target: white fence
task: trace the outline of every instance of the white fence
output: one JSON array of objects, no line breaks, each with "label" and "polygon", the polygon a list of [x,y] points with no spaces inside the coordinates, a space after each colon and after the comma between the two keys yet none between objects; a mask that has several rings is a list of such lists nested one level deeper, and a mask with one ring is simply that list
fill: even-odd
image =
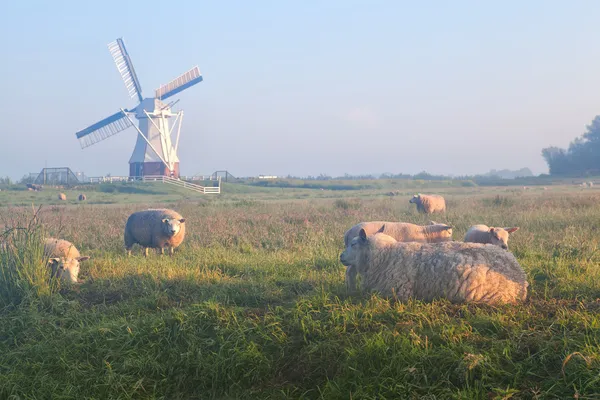
[{"label": "white fence", "polygon": [[221,178],[212,179],[208,176],[204,177],[192,177],[196,180],[209,180],[217,182],[217,186],[203,186],[195,184],[181,178],[178,179],[160,175],[149,175],[145,176],[140,176],[136,177],[122,176],[89,177],[89,183],[103,183],[126,182],[160,182],[206,194],[220,194]]}]

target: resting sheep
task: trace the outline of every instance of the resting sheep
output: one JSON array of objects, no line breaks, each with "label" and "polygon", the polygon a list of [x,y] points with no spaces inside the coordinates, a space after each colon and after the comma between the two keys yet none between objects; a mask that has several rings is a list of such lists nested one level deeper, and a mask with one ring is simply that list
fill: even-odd
[{"label": "resting sheep", "polygon": [[487,244],[492,244],[506,250],[508,249],[507,243],[509,238],[509,234],[513,233],[519,229],[519,227],[504,228],[496,227],[491,227],[481,224],[479,225],[475,225],[469,228],[464,238],[464,242],[480,243]]},{"label": "resting sheep", "polygon": [[85,201],[87,198],[85,194],[81,194],[78,196],[78,200],[81,201]]},{"label": "resting sheep", "polygon": [[131,255],[131,248],[136,243],[143,247],[145,256],[148,256],[148,248],[160,249],[160,254],[164,254],[164,248],[168,247],[172,256],[174,252],[174,248],[178,247],[183,241],[185,236],[185,219],[178,213],[169,209],[149,209],[131,214],[128,219],[125,228],[124,237],[125,247],[129,255]]},{"label": "resting sheep", "polygon": [[65,194],[63,193],[59,193],[58,196],[58,200],[65,201],[67,200],[67,198]]},{"label": "resting sheep", "polygon": [[[377,233],[383,233],[388,235],[401,242],[410,242],[433,243],[448,241],[452,240],[452,227],[444,224],[439,224],[433,221],[429,221],[429,225],[423,226],[410,223],[398,222],[373,221],[371,222],[362,222],[351,227],[344,235],[344,246],[348,247],[353,238],[357,236],[363,228],[368,236]],[[355,283],[357,271],[351,266],[347,266],[346,273],[346,282],[350,291],[356,286]]]},{"label": "resting sheep", "polygon": [[44,255],[49,258],[49,265],[52,269],[51,276],[73,283],[77,283],[80,266],[80,262],[87,260],[91,257],[85,256],[82,257],[76,247],[70,242],[65,240],[52,238],[46,238],[44,244]]},{"label": "resting sheep", "polygon": [[413,196],[408,202],[412,204],[416,204],[417,210],[419,212],[429,214],[435,213],[437,212],[442,213],[446,211],[446,205],[445,200],[442,196],[436,195],[424,195],[419,193]]},{"label": "resting sheep", "polygon": [[512,254],[493,245],[485,244],[453,242],[435,243],[398,242],[390,236],[380,233],[370,236],[363,230],[354,238],[351,243],[340,256],[342,264],[355,266],[362,277],[362,290],[376,290],[385,295],[395,295],[401,302],[412,298],[425,301],[431,301],[437,298],[445,298],[454,303],[473,302],[481,302],[489,304],[514,303],[526,300],[528,284],[526,275]]}]

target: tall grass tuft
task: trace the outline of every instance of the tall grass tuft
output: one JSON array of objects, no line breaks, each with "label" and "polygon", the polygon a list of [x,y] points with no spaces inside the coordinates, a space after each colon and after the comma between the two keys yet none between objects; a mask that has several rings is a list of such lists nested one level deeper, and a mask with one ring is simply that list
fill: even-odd
[{"label": "tall grass tuft", "polygon": [[43,226],[38,217],[39,208],[30,219],[25,215],[18,216],[8,223],[8,227],[0,238],[0,304],[2,308],[18,306],[23,303],[34,303],[39,300],[48,300],[53,292],[50,284],[46,257],[44,255],[44,244],[45,232]]}]

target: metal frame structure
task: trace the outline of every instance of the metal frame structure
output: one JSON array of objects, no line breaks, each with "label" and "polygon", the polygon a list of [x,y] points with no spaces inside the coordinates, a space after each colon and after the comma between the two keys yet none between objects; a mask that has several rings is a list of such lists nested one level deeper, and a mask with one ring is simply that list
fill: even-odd
[{"label": "metal frame structure", "polygon": [[[170,82],[156,89],[154,98],[143,98],[142,89],[122,38],[118,38],[113,42],[109,43],[108,48],[130,97],[139,101],[138,105],[130,111],[120,107],[120,111],[76,133],[82,148],[87,147],[104,140],[132,126],[136,129],[138,136],[130,161],[130,176],[145,175],[156,175],[157,165],[161,175],[179,177],[179,160],[177,156],[183,116],[183,111],[172,112],[170,108],[180,100],[166,104],[162,101],[202,81],[202,75],[197,65]],[[169,130],[169,119],[176,117],[172,126]],[[175,142],[173,146],[172,136],[177,126]],[[132,115],[139,120],[139,125],[133,122]]]}]

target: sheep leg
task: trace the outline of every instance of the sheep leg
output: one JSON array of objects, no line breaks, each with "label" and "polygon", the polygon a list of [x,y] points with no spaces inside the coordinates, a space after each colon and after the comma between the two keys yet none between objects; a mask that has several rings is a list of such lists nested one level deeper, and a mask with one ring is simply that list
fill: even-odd
[{"label": "sheep leg", "polygon": [[357,271],[355,267],[351,266],[347,266],[346,272],[345,275],[345,281],[347,290],[350,292],[354,291],[356,288],[356,281]]},{"label": "sheep leg", "polygon": [[170,256],[173,256],[174,254],[174,249],[175,248],[171,247],[169,249]]},{"label": "sheep leg", "polygon": [[144,247],[144,256],[147,257],[148,257],[148,247]]}]

